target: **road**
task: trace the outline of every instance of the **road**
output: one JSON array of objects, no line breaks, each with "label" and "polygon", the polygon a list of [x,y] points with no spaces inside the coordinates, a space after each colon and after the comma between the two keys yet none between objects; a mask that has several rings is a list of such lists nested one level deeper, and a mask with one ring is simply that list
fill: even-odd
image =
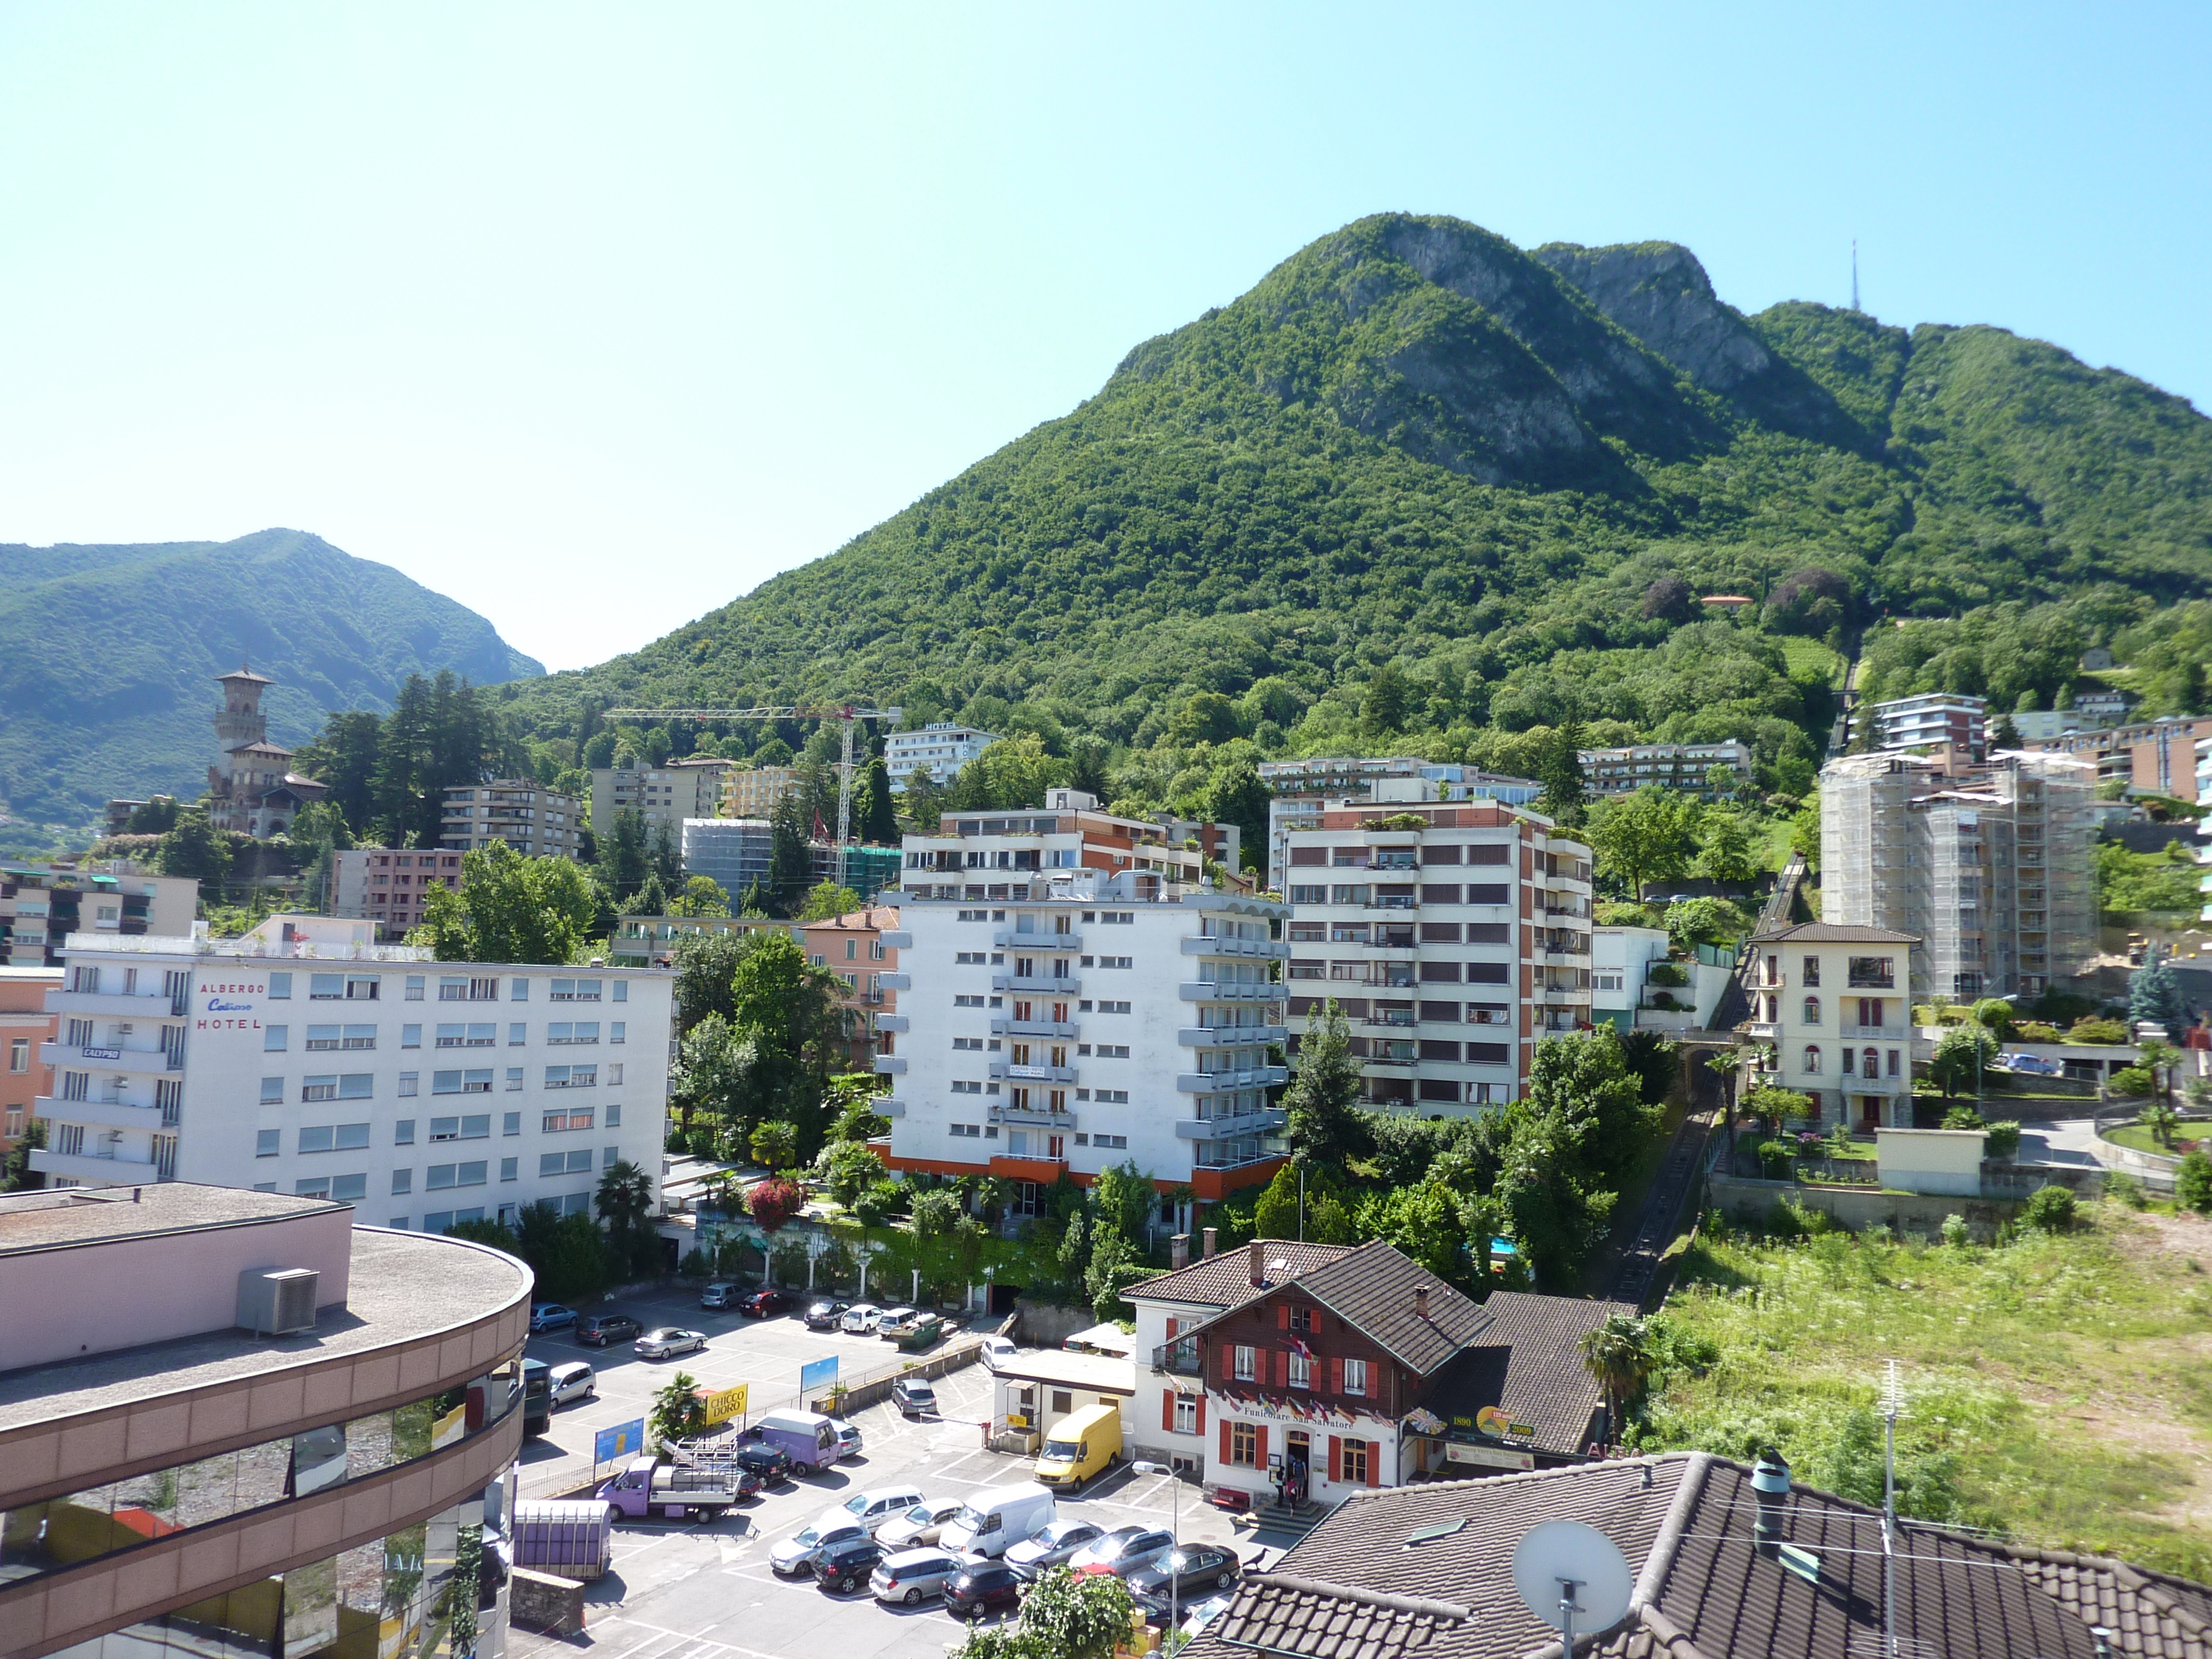
[{"label": "road", "polygon": [[[1029,1460],[979,1449],[991,1378],[981,1367],[968,1367],[938,1381],[943,1420],[906,1421],[886,1403],[854,1414],[866,1445],[863,1455],[811,1480],[783,1482],[712,1524],[625,1522],[618,1533],[613,1571],[590,1589],[586,1634],[565,1640],[512,1632],[507,1651],[521,1659],[586,1652],[602,1659],[940,1659],[964,1629],[933,1601],[914,1609],[883,1607],[866,1596],[831,1597],[809,1580],[781,1580],[767,1565],[768,1548],[857,1490],[909,1481],[928,1496],[962,1494],[1028,1478]],[[1168,1524],[1173,1482],[1124,1470],[1060,1507],[1109,1528],[1138,1522]],[[1276,1556],[1224,1513],[1196,1502],[1194,1486],[1181,1486],[1180,1528],[1182,1537],[1232,1545],[1249,1564]]]}]

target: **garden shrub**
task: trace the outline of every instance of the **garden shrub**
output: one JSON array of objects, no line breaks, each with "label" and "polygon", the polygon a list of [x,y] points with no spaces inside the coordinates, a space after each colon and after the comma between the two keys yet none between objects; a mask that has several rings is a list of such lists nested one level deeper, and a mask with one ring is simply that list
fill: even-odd
[{"label": "garden shrub", "polygon": [[2062,1186],[2048,1185],[2035,1191],[2024,1205],[2019,1218],[2022,1224],[2046,1233],[2062,1233],[2071,1230],[2076,1220],[2076,1202],[2072,1191]]},{"label": "garden shrub", "polygon": [[2212,1218],[2212,1158],[2201,1148],[2189,1152],[2180,1160],[2176,1176],[2176,1198],[2179,1206]]}]

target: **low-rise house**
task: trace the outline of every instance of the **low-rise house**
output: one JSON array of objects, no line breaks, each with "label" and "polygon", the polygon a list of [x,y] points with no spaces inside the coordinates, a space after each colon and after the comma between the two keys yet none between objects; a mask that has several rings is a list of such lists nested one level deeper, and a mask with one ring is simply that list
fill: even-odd
[{"label": "low-rise house", "polygon": [[1851,924],[1814,922],[1755,934],[1752,1018],[1738,1029],[1750,1040],[1751,1085],[1765,1084],[1805,1094],[1814,1104],[1810,1129],[1844,1122],[1863,1130],[1911,1126],[1913,1036],[1911,1008],[1912,957],[1921,941],[1913,934]]}]

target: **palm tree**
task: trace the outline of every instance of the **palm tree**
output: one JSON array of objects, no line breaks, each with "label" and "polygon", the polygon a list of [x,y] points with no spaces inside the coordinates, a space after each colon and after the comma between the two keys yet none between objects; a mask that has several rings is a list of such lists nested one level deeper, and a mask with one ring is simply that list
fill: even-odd
[{"label": "palm tree", "polygon": [[2141,1113],[2141,1120],[2160,1146],[2171,1149],[2180,1121],[2180,1115],[2169,1099],[2161,1095],[2154,1097]]},{"label": "palm tree", "polygon": [[618,1279],[646,1265],[639,1260],[644,1254],[640,1243],[650,1238],[650,1218],[653,1200],[653,1179],[636,1164],[623,1159],[609,1167],[602,1176],[594,1196],[594,1206],[619,1259]]},{"label": "palm tree", "polygon": [[1647,1321],[1634,1316],[1615,1312],[1586,1334],[1581,1342],[1586,1369],[1606,1393],[1609,1438],[1618,1443],[1625,1402],[1640,1389],[1656,1365]]}]

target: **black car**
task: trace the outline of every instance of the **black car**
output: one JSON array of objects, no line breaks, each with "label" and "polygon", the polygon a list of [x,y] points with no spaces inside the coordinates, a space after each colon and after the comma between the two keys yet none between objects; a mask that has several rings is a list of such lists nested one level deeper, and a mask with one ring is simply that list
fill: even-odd
[{"label": "black car", "polygon": [[835,1329],[838,1328],[844,1314],[851,1304],[844,1301],[818,1300],[809,1304],[803,1316],[805,1325],[811,1329]]},{"label": "black car", "polygon": [[762,1289],[752,1291],[741,1298],[737,1305],[742,1313],[756,1318],[765,1317],[781,1310],[787,1305],[787,1299],[782,1292],[771,1289]]},{"label": "black car", "polygon": [[793,1462],[784,1450],[763,1443],[755,1442],[744,1445],[734,1454],[734,1461],[740,1468],[764,1483],[779,1481],[789,1476]]},{"label": "black car", "polygon": [[1017,1607],[1024,1583],[1012,1569],[1000,1561],[984,1561],[968,1565],[945,1586],[943,1601],[952,1616],[979,1622],[992,1608]]},{"label": "black car", "polygon": [[631,1316],[618,1313],[603,1313],[582,1317],[576,1326],[576,1340],[582,1345],[605,1346],[613,1342],[635,1340],[641,1332],[640,1322]]},{"label": "black car", "polygon": [[1241,1575],[1241,1563],[1235,1553],[1215,1545],[1183,1545],[1125,1576],[1133,1600],[1149,1614],[1163,1615],[1170,1609],[1171,1578],[1176,1598],[1184,1604],[1229,1589]]},{"label": "black car", "polygon": [[884,1551],[872,1538],[862,1537],[832,1545],[817,1558],[815,1571],[820,1588],[836,1594],[866,1590],[872,1572],[884,1558]]}]

